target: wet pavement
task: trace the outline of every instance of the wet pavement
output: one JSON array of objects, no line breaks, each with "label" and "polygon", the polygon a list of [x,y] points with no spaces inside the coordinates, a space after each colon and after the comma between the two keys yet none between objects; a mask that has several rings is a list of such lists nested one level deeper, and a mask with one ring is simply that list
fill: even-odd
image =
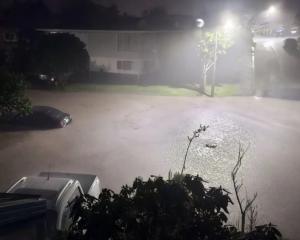
[{"label": "wet pavement", "polygon": [[[300,193],[299,189],[300,179],[300,102],[275,99],[257,99],[250,97],[218,98],[213,99],[205,97],[161,97],[134,95],[87,93],[63,93],[32,91],[30,95],[34,103],[40,105],[49,105],[70,113],[75,121],[68,128],[46,131],[1,131],[0,136],[0,190],[4,191],[8,186],[22,176],[36,174],[42,171],[61,171],[94,173],[99,175],[104,186],[118,191],[121,185],[130,183],[137,176],[148,177],[152,175],[167,176],[169,170],[175,172],[181,170],[184,154],[188,143],[187,138],[201,124],[210,125],[209,129],[199,138],[194,141],[188,156],[186,172],[200,175],[212,185],[225,187],[232,192],[230,173],[236,161],[239,144],[249,149],[243,163],[240,176],[247,189],[247,193],[250,197],[254,192],[258,193],[259,222],[270,222],[278,224],[285,235],[291,239],[296,239],[300,234],[298,226],[300,219]],[[216,148],[207,148],[206,144],[218,145]],[[236,217],[232,215],[232,222],[236,222]]]}]

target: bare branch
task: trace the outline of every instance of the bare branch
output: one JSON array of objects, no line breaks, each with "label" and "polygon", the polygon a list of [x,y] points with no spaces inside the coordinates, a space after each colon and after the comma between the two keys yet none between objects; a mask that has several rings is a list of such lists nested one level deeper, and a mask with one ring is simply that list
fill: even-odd
[{"label": "bare branch", "polygon": [[193,136],[189,137],[188,135],[188,145],[185,153],[184,160],[181,172],[181,175],[183,175],[183,173],[186,168],[186,162],[189,150],[190,150],[190,147],[194,139],[199,137],[200,135],[200,133],[205,132],[209,126],[203,125],[200,124],[199,128],[197,130],[193,131]]},{"label": "bare branch", "polygon": [[245,207],[245,211],[249,211],[248,210],[252,205],[253,203],[256,199],[258,194],[256,192],[251,200],[247,200],[247,203]]},{"label": "bare branch", "polygon": [[249,148],[249,144],[245,150],[242,146],[240,142],[239,147],[238,154],[238,158],[236,163],[233,169],[231,174],[234,190],[238,204],[241,216],[241,230],[244,234],[245,229],[245,225],[246,217],[247,213],[252,206],[257,197],[257,193],[256,192],[251,200],[247,198],[245,206],[244,205],[245,199],[241,199],[240,195],[240,191],[243,185],[243,182],[239,183],[238,183],[237,179],[237,175],[242,165],[242,161],[245,155]]},{"label": "bare branch", "polygon": [[255,206],[251,205],[249,208],[249,214],[247,215],[249,223],[249,224],[248,228],[251,233],[253,231],[257,221],[258,212],[257,211],[257,206]]}]

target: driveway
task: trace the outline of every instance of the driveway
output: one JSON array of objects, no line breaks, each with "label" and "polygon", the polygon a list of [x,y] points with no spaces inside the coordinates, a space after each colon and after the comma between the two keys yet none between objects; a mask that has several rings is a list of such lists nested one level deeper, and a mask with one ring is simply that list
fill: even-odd
[{"label": "driveway", "polygon": [[[187,142],[187,136],[202,123],[210,126],[207,132],[193,143],[187,163],[187,172],[200,175],[212,185],[221,185],[232,191],[230,173],[236,161],[239,143],[246,147],[250,146],[241,170],[241,177],[247,189],[249,197],[255,192],[259,193],[257,201],[260,222],[271,222],[278,225],[287,238],[294,239],[300,235],[298,224],[300,220],[300,194],[299,190],[300,178],[300,102],[271,99],[257,99],[250,97],[218,98],[213,99],[204,97],[161,97],[134,95],[87,93],[67,93],[34,91],[30,93],[34,104],[53,106],[72,114],[74,121],[68,128],[47,131],[0,132],[0,190],[4,190],[21,176],[35,174],[41,171],[61,171],[94,173],[100,176],[103,186],[119,191],[121,185],[131,183],[136,176],[148,177],[152,175],[167,176],[169,170],[180,171]],[[217,144],[217,148],[213,149],[205,147],[206,143]],[[231,222],[236,222],[236,218],[233,214]]]}]

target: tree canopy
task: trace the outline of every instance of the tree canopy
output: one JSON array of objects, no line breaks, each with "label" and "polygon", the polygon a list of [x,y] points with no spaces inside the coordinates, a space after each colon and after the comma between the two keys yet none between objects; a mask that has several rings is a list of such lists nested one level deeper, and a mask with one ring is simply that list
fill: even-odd
[{"label": "tree canopy", "polygon": [[84,43],[78,38],[71,34],[65,33],[57,33],[53,34],[49,33],[50,34],[42,34],[38,41],[36,45],[32,50],[33,59],[32,64],[36,73],[50,74],[56,77],[60,77],[63,75],[77,74],[81,74],[87,72],[89,68],[89,55],[87,51]]}]

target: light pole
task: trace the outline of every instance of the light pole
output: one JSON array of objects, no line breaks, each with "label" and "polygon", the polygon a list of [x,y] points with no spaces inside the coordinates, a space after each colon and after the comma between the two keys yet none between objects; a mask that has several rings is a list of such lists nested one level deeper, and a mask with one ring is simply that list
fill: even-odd
[{"label": "light pole", "polygon": [[[205,22],[202,18],[198,18],[197,20],[196,18],[196,25],[198,29],[202,29],[204,27],[205,23]],[[203,80],[203,84],[202,87],[200,83],[200,88],[199,90],[203,92],[205,92],[205,84],[206,80]]]},{"label": "light pole", "polygon": [[[272,5],[270,7],[262,12],[253,15],[249,22],[249,27],[253,34],[253,37],[254,45],[252,48],[252,64],[253,84],[253,90],[256,95],[258,89],[258,85],[256,73],[256,55],[255,57],[256,49],[256,44],[255,35],[256,37],[258,32],[259,34],[259,28],[256,27],[260,25],[256,23],[257,18],[263,17],[264,19],[269,21],[269,22],[277,16],[279,15],[279,10],[278,6]],[[263,44],[264,48],[269,49],[273,49],[273,43],[272,41],[268,41]]]}]

